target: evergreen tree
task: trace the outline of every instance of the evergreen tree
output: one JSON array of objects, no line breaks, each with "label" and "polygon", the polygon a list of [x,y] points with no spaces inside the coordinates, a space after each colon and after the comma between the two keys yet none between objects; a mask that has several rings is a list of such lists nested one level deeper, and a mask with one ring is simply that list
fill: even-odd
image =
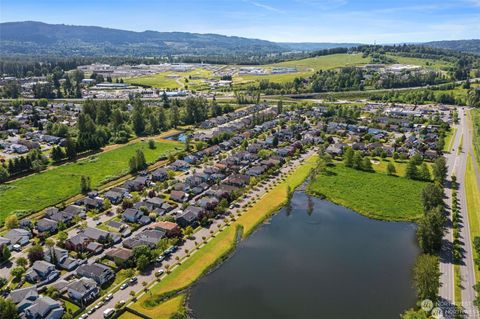
[{"label": "evergreen tree", "polygon": [[411,158],[407,164],[406,170],[405,177],[411,179],[418,179],[419,174],[418,171],[415,160],[412,159]]},{"label": "evergreen tree", "polygon": [[387,174],[390,175],[395,175],[396,173],[396,169],[393,163],[389,162],[387,166]]},{"label": "evergreen tree", "polygon": [[439,277],[440,279],[440,273],[438,263],[438,257],[426,254],[418,255],[414,268],[413,273],[415,287],[417,292],[417,296],[420,300],[429,299],[434,301],[436,300],[438,291],[440,284]]},{"label": "evergreen tree", "polygon": [[75,159],[77,155],[77,149],[76,144],[72,139],[68,139],[66,140],[65,153],[67,154],[65,154],[68,159],[71,160]]},{"label": "evergreen tree", "polygon": [[364,157],[362,161],[362,165],[361,166],[362,170],[369,172],[373,172],[373,169],[372,164],[369,157]]},{"label": "evergreen tree", "polygon": [[6,168],[4,166],[0,165],[0,183],[2,183],[4,182],[9,178],[10,174]]},{"label": "evergreen tree", "polygon": [[440,186],[430,183],[424,187],[424,188],[422,192],[422,199],[425,212],[426,211],[432,210],[438,206],[443,206],[444,204],[443,199],[444,195],[443,190]]},{"label": "evergreen tree", "polygon": [[351,147],[347,147],[344,154],[344,160],[345,166],[349,167],[353,167],[354,161],[354,152],[352,148]]},{"label": "evergreen tree", "polygon": [[431,179],[430,171],[426,163],[424,163],[426,162],[422,163],[419,174],[421,180],[426,181],[430,181]]},{"label": "evergreen tree", "polygon": [[165,110],[163,107],[159,107],[158,112],[158,125],[160,130],[165,131],[166,131],[168,127],[167,122],[166,116],[165,114]]},{"label": "evergreen tree", "polygon": [[81,179],[80,184],[81,188],[81,192],[85,194],[91,190],[91,184],[90,177],[81,175]]},{"label": "evergreen tree", "polygon": [[433,164],[433,172],[434,180],[440,183],[441,183],[445,180],[447,176],[448,168],[446,164],[446,161],[444,157],[440,157],[435,160],[434,166]]},{"label": "evergreen tree", "polygon": [[419,245],[425,253],[433,254],[439,251],[444,233],[444,226],[446,219],[443,210],[440,206],[438,206],[430,210],[426,211],[422,218],[417,222],[418,227],[417,230],[417,236]]},{"label": "evergreen tree", "polygon": [[171,122],[172,127],[176,128],[180,123],[180,116],[178,107],[175,102],[171,108],[171,115],[170,113],[171,118],[170,122]]},{"label": "evergreen tree", "polygon": [[354,153],[352,167],[355,169],[359,170],[362,169],[362,156],[360,152],[357,151],[355,152]]}]

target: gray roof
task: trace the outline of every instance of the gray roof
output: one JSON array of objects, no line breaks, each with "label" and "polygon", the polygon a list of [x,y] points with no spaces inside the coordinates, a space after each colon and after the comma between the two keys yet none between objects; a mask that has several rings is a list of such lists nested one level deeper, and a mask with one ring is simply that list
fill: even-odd
[{"label": "gray roof", "polygon": [[88,292],[92,289],[96,287],[97,287],[97,285],[95,281],[89,278],[88,278],[83,277],[78,279],[74,280],[65,287],[68,289],[70,289],[75,291],[82,295]]},{"label": "gray roof", "polygon": [[23,300],[27,298],[33,300],[35,300],[38,296],[37,288],[34,286],[30,286],[32,287],[29,287],[13,290],[10,293],[10,297],[12,301],[16,304],[20,303]]},{"label": "gray roof", "polygon": [[52,309],[57,308],[63,308],[61,307],[61,303],[50,298],[50,297],[43,296],[39,298],[38,298],[33,305],[27,308],[26,311],[30,314],[32,318],[46,318],[48,314]]},{"label": "gray roof", "polygon": [[81,275],[85,275],[92,274],[96,276],[100,276],[106,271],[112,271],[110,267],[101,264],[95,263],[90,265],[88,264],[82,265],[77,269],[77,273]]},{"label": "gray roof", "polygon": [[16,229],[12,229],[4,236],[9,239],[10,239],[12,243],[15,243],[19,241],[22,237],[26,237],[30,238],[31,236],[31,232],[24,229],[18,228],[14,228]]}]

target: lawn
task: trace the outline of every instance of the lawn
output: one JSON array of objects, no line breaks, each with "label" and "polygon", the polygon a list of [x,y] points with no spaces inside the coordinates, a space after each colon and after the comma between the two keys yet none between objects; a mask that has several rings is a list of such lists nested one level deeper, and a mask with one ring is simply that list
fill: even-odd
[{"label": "lawn", "polygon": [[475,153],[476,158],[478,163],[480,163],[480,110],[478,109],[473,109],[469,112],[470,114],[470,118],[472,122],[473,130],[473,146]]},{"label": "lawn", "polygon": [[299,77],[307,77],[313,74],[315,71],[332,69],[349,66],[355,66],[369,63],[369,58],[365,58],[360,54],[334,54],[332,55],[321,56],[303,59],[258,66],[258,67],[266,69],[270,71],[273,67],[293,67],[297,68],[298,72],[283,74],[251,75],[238,75],[233,77],[234,83],[238,84],[259,81],[264,79],[273,82],[281,83],[290,82]]},{"label": "lawn", "polygon": [[177,82],[176,76],[178,76],[178,79],[182,79],[182,74],[177,73],[173,72],[162,72],[151,75],[129,78],[125,78],[125,82],[132,84],[136,84],[149,86],[158,88],[167,89],[177,89],[181,87]]},{"label": "lawn", "polygon": [[[375,171],[379,173],[383,173],[386,174],[387,172],[387,167],[388,163],[393,163],[394,167],[395,165],[396,174],[394,174],[400,177],[404,177],[406,172],[407,162],[405,161],[394,161],[391,159],[378,159],[376,163],[375,161],[372,166]],[[433,163],[426,162],[430,170],[430,173],[432,173],[432,167]]]},{"label": "lawn", "polygon": [[449,152],[452,148],[455,137],[457,130],[456,126],[455,128],[449,130],[446,135],[445,140],[445,142],[443,150],[445,152]]},{"label": "lawn", "polygon": [[405,64],[416,65],[429,68],[438,69],[444,69],[452,65],[452,64],[453,63],[442,60],[436,59],[426,59],[410,57],[405,57],[393,54],[387,54],[387,56],[392,58],[398,62],[400,64]]},{"label": "lawn", "polygon": [[64,303],[65,309],[68,313],[73,314],[79,310],[80,308],[80,307],[73,303],[67,300],[64,299],[60,300]]},{"label": "lawn", "polygon": [[[165,301],[154,307],[150,308],[141,308],[141,313],[155,319],[169,319],[172,315],[181,310],[181,309],[184,304],[186,295],[181,294]],[[134,319],[139,317],[135,315],[133,317],[128,315],[124,318],[123,315],[119,319]],[[126,312],[124,313],[127,314],[133,315],[132,313]],[[139,311],[139,309],[133,309]]]},{"label": "lawn", "polygon": [[322,70],[333,69],[341,67],[352,66],[356,66],[370,63],[370,58],[365,58],[360,54],[331,54],[333,55],[328,55],[309,58],[298,60],[289,61],[266,65],[262,67],[295,67],[300,70],[308,70],[310,69],[315,71]]},{"label": "lawn", "polygon": [[[146,85],[157,88],[166,89],[183,89],[187,85],[191,89],[198,89],[206,87],[202,79],[211,79],[214,74],[210,71],[202,68],[198,68],[187,72],[178,72],[170,71],[162,72],[150,75],[135,77],[125,79],[125,82],[132,84]],[[185,79],[189,79],[187,83]]]},{"label": "lawn", "polygon": [[[126,311],[120,316],[119,315],[119,319],[143,319],[143,317],[141,317],[131,312],[129,312],[128,310]],[[168,318],[167,316],[166,318]]]},{"label": "lawn", "polygon": [[357,212],[372,218],[384,220],[401,221],[411,221],[419,218],[423,211],[421,199],[422,190],[426,184],[425,182],[411,180],[401,177],[389,176],[383,173],[378,172],[374,173],[365,172],[345,167],[342,163],[338,163],[333,167],[329,168],[328,173],[320,174],[312,181],[308,187],[308,191],[316,195],[324,196],[329,200],[335,203],[352,209]]},{"label": "lawn", "polygon": [[160,157],[170,153],[181,147],[181,143],[165,140],[156,143],[156,149],[149,149],[147,141],[139,141],[114,148],[108,151],[82,159],[76,162],[63,165],[1,185],[0,192],[0,223],[15,210],[21,210],[38,211],[44,208],[58,203],[80,193],[80,179],[82,175],[91,177],[91,187],[96,188],[110,181],[128,173],[128,162],[137,150],[143,150],[148,163],[154,162]]}]

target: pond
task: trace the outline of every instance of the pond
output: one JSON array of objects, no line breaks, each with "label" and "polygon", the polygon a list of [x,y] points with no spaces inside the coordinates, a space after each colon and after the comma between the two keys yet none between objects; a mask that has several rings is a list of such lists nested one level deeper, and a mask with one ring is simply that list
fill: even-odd
[{"label": "pond", "polygon": [[169,136],[165,138],[168,140],[173,140],[181,142],[186,142],[188,135],[183,132],[180,132]]},{"label": "pond", "polygon": [[248,238],[239,244],[234,254],[217,269],[201,279],[191,290],[188,305],[197,319],[294,318],[329,318],[344,319],[359,318],[380,319],[397,318],[405,309],[415,306],[416,298],[411,279],[411,272],[415,259],[419,252],[415,239],[415,224],[386,222],[368,219],[348,209],[317,198],[311,197],[300,191],[296,191],[288,208],[284,207],[267,223],[262,225]]}]

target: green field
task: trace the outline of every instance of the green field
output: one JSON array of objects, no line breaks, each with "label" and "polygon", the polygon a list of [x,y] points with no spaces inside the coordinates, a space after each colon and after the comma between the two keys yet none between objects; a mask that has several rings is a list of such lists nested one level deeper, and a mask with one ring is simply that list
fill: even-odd
[{"label": "green field", "polygon": [[[144,85],[162,89],[183,89],[187,85],[189,89],[198,90],[208,87],[203,80],[213,78],[213,74],[211,71],[201,68],[194,69],[196,70],[185,72],[176,72],[172,71],[162,72],[151,75],[129,78],[125,79],[125,82],[132,84]],[[188,78],[188,82],[184,80]]]},{"label": "green field", "polygon": [[307,77],[311,75],[316,71],[321,70],[335,69],[340,67],[353,66],[368,64],[370,60],[369,58],[365,58],[360,54],[332,54],[334,55],[329,55],[283,62],[258,66],[270,70],[274,67],[293,67],[297,68],[298,72],[283,74],[251,75],[239,75],[234,77],[234,83],[245,83],[267,79],[273,82],[282,83],[289,82],[298,77]]},{"label": "green field", "polygon": [[433,59],[426,59],[410,57],[405,57],[397,55],[391,54],[387,54],[387,56],[395,60],[400,64],[418,65],[419,66],[436,69],[444,69],[449,67],[452,66],[452,63],[443,60]]},{"label": "green field", "polygon": [[480,163],[480,110],[478,109],[472,109],[470,112],[470,117],[472,122],[473,132],[473,145],[475,153],[476,159],[477,157],[477,162]]},{"label": "green field", "polygon": [[1,223],[10,213],[16,210],[24,210],[37,211],[49,206],[54,205],[75,195],[80,192],[80,179],[82,175],[90,177],[92,189],[98,187],[105,183],[128,173],[128,161],[135,154],[136,150],[143,150],[148,163],[156,161],[159,157],[174,151],[181,147],[179,143],[167,140],[156,143],[156,149],[150,149],[147,142],[138,141],[130,144],[124,145],[102,153],[85,158],[76,162],[63,165],[1,185],[0,190],[0,219]]},{"label": "green field", "polygon": [[422,190],[426,184],[425,182],[411,180],[401,177],[389,176],[384,173],[370,173],[347,168],[342,163],[338,163],[333,167],[329,168],[329,173],[320,174],[312,181],[308,187],[308,191],[316,195],[324,196],[329,200],[335,203],[352,209],[359,213],[375,219],[398,221],[405,220],[411,221],[420,217],[423,211],[421,199]]}]

